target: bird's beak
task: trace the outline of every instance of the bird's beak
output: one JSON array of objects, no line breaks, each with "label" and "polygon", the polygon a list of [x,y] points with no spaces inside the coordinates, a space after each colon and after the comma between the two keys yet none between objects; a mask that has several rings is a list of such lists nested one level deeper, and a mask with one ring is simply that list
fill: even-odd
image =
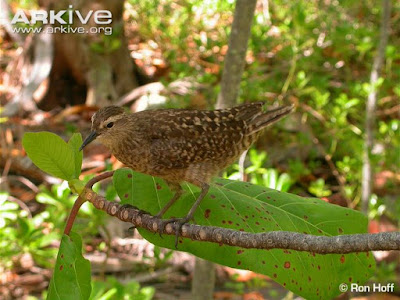
[{"label": "bird's beak", "polygon": [[80,148],[79,147],[79,151],[80,151],[91,142],[97,137],[97,135],[96,131],[91,131],[90,133],[83,142]]}]

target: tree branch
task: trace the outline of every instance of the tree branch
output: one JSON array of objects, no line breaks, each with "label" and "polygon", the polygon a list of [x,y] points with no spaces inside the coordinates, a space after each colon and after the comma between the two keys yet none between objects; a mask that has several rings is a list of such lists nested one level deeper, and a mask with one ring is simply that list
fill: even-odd
[{"label": "tree branch", "polygon": [[[79,195],[73,206],[71,211],[68,217],[65,229],[64,230],[64,234],[69,235],[72,228],[74,222],[81,206],[88,200],[80,195]],[[94,184],[100,181],[110,177],[114,175],[114,171],[107,171],[109,172],[104,172],[88,181],[86,185],[85,184],[85,189],[88,189],[92,191],[92,188]]]},{"label": "tree branch", "polygon": [[[249,233],[225,228],[209,226],[202,226],[190,224],[185,224],[182,228],[182,236],[194,240],[211,242],[244,248],[265,249],[288,249],[323,254],[330,254],[334,253],[339,254],[377,250],[400,250],[400,232],[387,232],[375,234],[364,234],[342,235],[329,237],[327,236],[317,236],[299,233],[295,232],[277,231],[262,233]],[[89,183],[79,197],[80,198],[90,202],[97,208],[104,211],[108,214],[116,217],[122,221],[131,223],[136,227],[141,227],[151,232],[158,233],[158,228],[162,226],[162,219],[154,217],[148,213],[130,205],[122,205],[118,203],[108,201],[103,197],[97,194],[89,187]],[[168,235],[175,235],[175,226],[168,224],[161,233]],[[101,180],[97,177],[91,181]],[[110,177],[111,172],[105,176]],[[100,175],[103,180],[105,175]]]}]

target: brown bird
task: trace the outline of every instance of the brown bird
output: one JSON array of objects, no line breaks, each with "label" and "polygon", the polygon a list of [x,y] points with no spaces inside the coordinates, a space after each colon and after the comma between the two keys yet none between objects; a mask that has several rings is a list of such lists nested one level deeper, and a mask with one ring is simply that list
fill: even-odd
[{"label": "brown bird", "polygon": [[177,237],[183,224],[191,220],[196,209],[209,190],[209,184],[213,176],[235,161],[258,137],[262,129],[275,122],[292,111],[293,106],[280,107],[266,112],[262,111],[263,102],[257,102],[227,109],[215,110],[209,110],[164,109],[143,111],[131,114],[126,112],[123,108],[115,106],[104,107],[93,115],[91,133],[84,141],[80,150],[96,138],[109,149],[116,158],[135,171],[163,178],[175,193],[171,200],[164,206],[156,216],[161,217],[173,204],[182,195],[183,191],[180,184],[185,181],[193,184],[201,188],[201,193],[185,217],[166,220],[164,226],[168,223],[175,222],[178,226]]}]

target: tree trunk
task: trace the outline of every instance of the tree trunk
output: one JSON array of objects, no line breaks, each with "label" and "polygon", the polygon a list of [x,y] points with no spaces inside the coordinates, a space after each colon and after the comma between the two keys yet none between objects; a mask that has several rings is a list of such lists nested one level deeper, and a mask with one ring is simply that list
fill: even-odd
[{"label": "tree trunk", "polygon": [[[73,27],[83,27],[87,33],[82,34],[76,33],[54,33],[55,53],[53,67],[50,77],[50,83],[49,92],[41,104],[41,108],[48,109],[61,105],[85,103],[89,105],[105,106],[115,102],[123,95],[138,86],[133,63],[128,50],[123,27],[123,0],[98,0],[94,1],[82,1],[72,4],[73,10],[78,11],[85,17],[89,11],[107,10],[112,13],[112,23],[105,25],[96,25],[92,16],[87,24],[82,24],[75,15]],[[42,0],[40,5],[56,11],[68,9],[71,1]],[[100,27],[112,27],[112,34],[105,34],[104,28],[102,32]],[[93,33],[95,28],[98,33]]]},{"label": "tree trunk", "polygon": [[217,103],[217,108],[231,107],[237,104],[237,99],[239,92],[241,79],[245,64],[245,60],[249,37],[257,0],[237,0],[235,9],[234,18],[230,35],[228,52],[225,58],[224,66],[221,83],[221,89]]},{"label": "tree trunk", "polygon": [[[221,81],[221,91],[218,97],[217,105],[217,109],[225,108],[235,106],[237,102],[237,97],[239,92],[241,79],[245,63],[245,59],[250,31],[257,0],[237,0],[235,10],[233,23],[229,41],[229,48],[225,60],[223,73]],[[194,275],[192,285],[192,297],[196,300],[208,300],[213,298],[213,294],[215,282],[215,264],[209,261],[196,258]]]},{"label": "tree trunk", "polygon": [[192,300],[208,300],[213,299],[213,295],[215,282],[215,263],[196,257],[195,260],[195,265],[193,278],[192,285]]},{"label": "tree trunk", "polygon": [[376,84],[379,78],[381,69],[385,56],[385,52],[388,39],[390,22],[390,17],[391,5],[390,0],[382,0],[382,14],[381,23],[379,44],[376,55],[375,55],[370,77],[370,91],[367,102],[366,107],[365,139],[364,146],[363,157],[362,180],[362,210],[366,215],[368,211],[369,202],[372,190],[372,180],[373,174],[371,165],[370,156],[373,146],[374,140],[375,114],[377,98],[377,91]]}]

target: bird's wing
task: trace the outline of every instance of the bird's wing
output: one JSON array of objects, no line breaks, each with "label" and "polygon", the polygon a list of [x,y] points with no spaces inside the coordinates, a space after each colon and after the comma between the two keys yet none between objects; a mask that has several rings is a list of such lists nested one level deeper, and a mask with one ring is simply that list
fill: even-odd
[{"label": "bird's wing", "polygon": [[246,119],[251,119],[260,110],[250,106],[250,112],[241,110],[237,108],[231,109],[212,111],[170,110],[160,110],[148,115],[153,120],[147,124],[152,124],[153,128],[149,137],[151,139],[150,144],[151,162],[166,168],[186,168],[195,163],[199,163],[207,161],[217,161],[226,156],[230,157],[234,157],[240,154],[240,144],[247,129],[247,124]]}]

